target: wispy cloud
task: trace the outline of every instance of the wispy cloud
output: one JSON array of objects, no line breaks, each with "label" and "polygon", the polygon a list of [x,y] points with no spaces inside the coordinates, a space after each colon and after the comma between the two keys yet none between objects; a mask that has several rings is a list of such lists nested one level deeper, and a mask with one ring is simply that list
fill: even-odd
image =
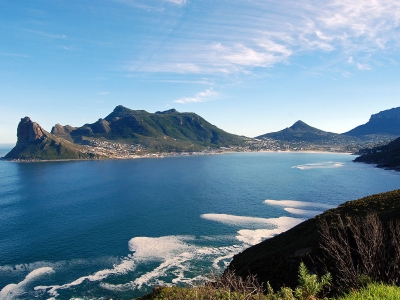
[{"label": "wispy cloud", "polygon": [[209,101],[215,98],[215,97],[219,94],[211,89],[209,89],[202,92],[197,93],[194,97],[185,97],[178,99],[173,102],[183,104],[193,103],[204,102]]},{"label": "wispy cloud", "polygon": [[28,55],[19,53],[10,53],[0,52],[0,55],[3,56],[18,57],[24,58],[28,57]]},{"label": "wispy cloud", "polygon": [[[164,9],[159,3],[157,4],[153,2],[155,1],[150,1],[132,0],[114,0],[114,1],[136,8],[148,11],[156,11],[161,12],[159,11],[164,11]],[[154,3],[152,6],[152,2]]]},{"label": "wispy cloud", "polygon": [[42,31],[34,30],[27,30],[27,31],[44,37],[54,39],[65,39],[68,37],[64,34],[55,34]]},{"label": "wispy cloud", "polygon": [[187,1],[185,0],[165,0],[168,2],[179,5],[185,5]]},{"label": "wispy cloud", "polygon": [[[370,59],[376,53],[397,53],[400,49],[400,0],[363,0],[355,2],[344,0],[336,0],[325,2],[315,0],[275,2],[275,3],[256,0],[244,3],[221,0],[215,10],[209,11],[199,23],[190,23],[190,27],[181,26],[177,30],[179,38],[174,35],[169,35],[157,51],[153,51],[150,58],[143,59],[144,63],[136,61],[125,66],[131,71],[138,72],[201,73],[219,73],[250,72],[256,68],[265,68],[280,63],[290,63],[293,57],[312,52],[323,53],[334,53],[341,59],[334,59],[335,64],[345,63],[344,57],[351,56],[359,61],[359,56],[363,55],[362,63],[354,63],[358,70],[367,70],[371,67],[364,53],[371,53]],[[186,4],[186,0],[163,0],[180,5]]]}]

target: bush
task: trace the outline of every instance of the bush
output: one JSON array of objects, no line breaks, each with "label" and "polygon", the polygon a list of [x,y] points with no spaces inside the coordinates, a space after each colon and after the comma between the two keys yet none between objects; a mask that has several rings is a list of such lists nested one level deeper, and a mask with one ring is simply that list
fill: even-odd
[{"label": "bush", "polygon": [[342,297],[338,298],[338,300],[366,300],[370,299],[395,300],[400,299],[400,287],[382,284],[383,283],[372,283],[365,287],[351,292]]},{"label": "bush", "polygon": [[334,223],[328,224],[326,220],[319,222],[319,230],[321,238],[320,248],[323,250],[324,256],[322,260],[325,265],[327,270],[332,273],[335,279],[335,283],[338,290],[344,292],[354,289],[358,289],[364,286],[370,282],[381,282],[389,284],[400,284],[400,220],[394,220],[384,224],[375,213],[362,218],[352,218],[348,217],[344,220],[339,216]]}]

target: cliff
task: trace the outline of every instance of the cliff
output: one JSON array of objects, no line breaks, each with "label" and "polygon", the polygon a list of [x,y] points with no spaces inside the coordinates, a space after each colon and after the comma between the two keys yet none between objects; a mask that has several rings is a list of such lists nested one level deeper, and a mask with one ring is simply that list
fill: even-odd
[{"label": "cliff", "polygon": [[86,152],[82,147],[60,137],[58,137],[44,130],[38,123],[34,122],[28,117],[23,117],[20,122],[17,129],[17,141],[16,146],[3,158],[10,160],[39,160],[72,159],[95,158],[95,155]]}]

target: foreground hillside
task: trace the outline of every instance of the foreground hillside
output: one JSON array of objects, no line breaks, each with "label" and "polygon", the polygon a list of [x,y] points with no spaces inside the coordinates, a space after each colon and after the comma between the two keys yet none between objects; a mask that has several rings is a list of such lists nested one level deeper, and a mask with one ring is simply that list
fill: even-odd
[{"label": "foreground hillside", "polygon": [[[249,248],[234,257],[231,263],[223,275],[193,288],[167,287],[156,287],[153,292],[140,298],[144,300],[179,299],[222,299],[315,300],[328,295],[342,300],[359,299],[399,299],[400,295],[400,270],[400,189],[394,191],[378,194],[347,202],[302,223],[288,231]],[[383,282],[378,284],[373,282]]]},{"label": "foreground hillside", "polygon": [[341,217],[346,224],[348,218],[355,219],[359,218],[363,219],[370,214],[376,214],[386,225],[390,220],[400,219],[400,190],[378,194],[347,202],[334,209],[331,209],[313,218],[308,220],[281,234],[249,248],[234,257],[228,269],[232,270],[241,277],[245,277],[249,274],[256,275],[260,282],[268,282],[275,288],[285,285],[292,287],[296,286],[297,280],[297,268],[302,260],[309,266],[313,266],[315,271],[319,271],[321,261],[324,261],[325,256],[320,246],[322,242],[321,228],[320,224],[326,222],[331,229],[338,227],[338,217]]}]

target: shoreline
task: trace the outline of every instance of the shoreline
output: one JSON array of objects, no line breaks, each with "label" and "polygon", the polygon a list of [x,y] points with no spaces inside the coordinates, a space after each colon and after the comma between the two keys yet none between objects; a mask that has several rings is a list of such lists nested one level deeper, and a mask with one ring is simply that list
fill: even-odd
[{"label": "shoreline", "polygon": [[289,150],[287,151],[263,150],[259,151],[228,151],[207,153],[201,152],[197,152],[171,153],[154,153],[142,155],[131,157],[114,157],[82,159],[77,158],[75,159],[43,159],[45,160],[37,159],[5,159],[4,157],[0,157],[0,161],[4,161],[20,163],[29,163],[52,162],[85,161],[95,161],[118,160],[130,160],[139,159],[160,158],[177,157],[200,156],[218,155],[227,154],[250,153],[291,153],[314,154],[333,154],[350,155],[354,155],[353,153],[349,152],[320,151],[314,150],[306,151],[308,150],[294,151]]}]

